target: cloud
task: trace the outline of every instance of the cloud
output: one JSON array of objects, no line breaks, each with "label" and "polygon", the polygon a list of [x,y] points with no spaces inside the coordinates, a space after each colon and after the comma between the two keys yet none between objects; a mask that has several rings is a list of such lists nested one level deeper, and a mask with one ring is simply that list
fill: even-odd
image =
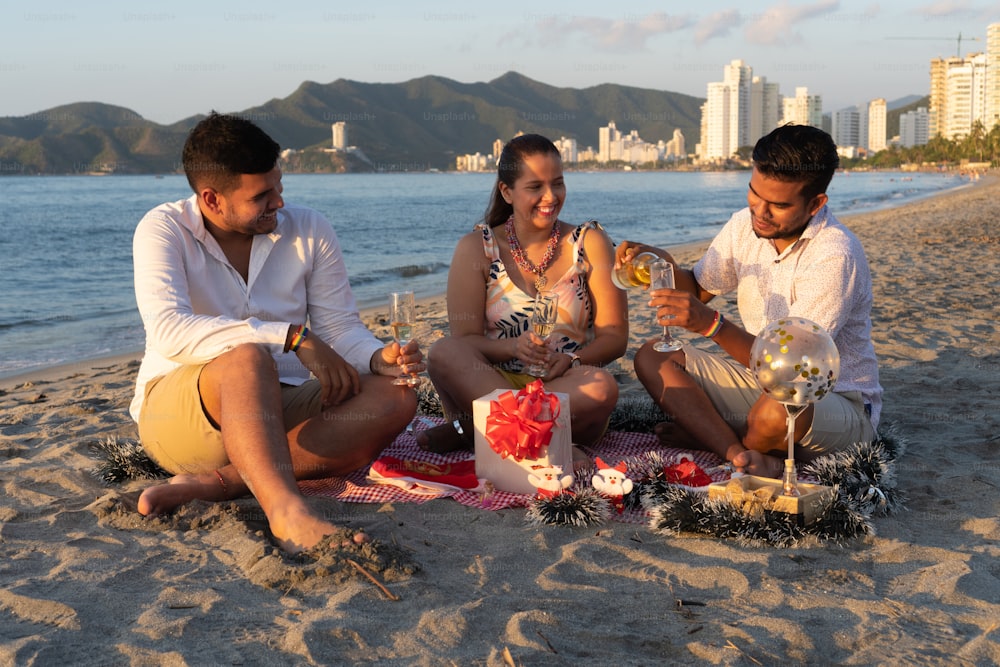
[{"label": "cloud", "polygon": [[932,19],[968,16],[976,12],[967,0],[938,0],[938,1],[913,8],[913,13],[926,19]]},{"label": "cloud", "polygon": [[785,0],[759,14],[752,15],[744,30],[745,39],[749,43],[765,45],[782,45],[801,42],[803,38],[795,29],[796,24],[816,17],[835,12],[839,7],[839,0],[819,0],[812,4],[792,6]]},{"label": "cloud", "polygon": [[713,13],[699,21],[695,27],[695,43],[699,46],[712,39],[719,37],[727,37],[732,28],[738,27],[742,22],[742,16],[738,9],[731,9]]},{"label": "cloud", "polygon": [[653,13],[632,19],[611,20],[603,18],[583,16],[564,17],[556,14],[541,15],[535,23],[535,38],[531,39],[522,34],[522,38],[537,45],[557,45],[569,38],[580,36],[597,50],[609,52],[640,52],[645,50],[647,41],[653,37],[678,31],[691,26],[694,21],[690,17],[663,13]]}]

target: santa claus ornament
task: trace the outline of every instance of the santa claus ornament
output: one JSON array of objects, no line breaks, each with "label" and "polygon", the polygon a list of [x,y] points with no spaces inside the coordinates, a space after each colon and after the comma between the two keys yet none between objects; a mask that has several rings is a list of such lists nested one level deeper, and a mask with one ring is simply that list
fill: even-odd
[{"label": "santa claus ornament", "polygon": [[624,460],[613,466],[606,464],[600,457],[596,457],[595,461],[598,469],[596,474],[592,478],[592,485],[600,493],[607,498],[617,513],[621,514],[624,510],[624,496],[628,495],[633,490],[633,481],[626,476],[627,465]]}]

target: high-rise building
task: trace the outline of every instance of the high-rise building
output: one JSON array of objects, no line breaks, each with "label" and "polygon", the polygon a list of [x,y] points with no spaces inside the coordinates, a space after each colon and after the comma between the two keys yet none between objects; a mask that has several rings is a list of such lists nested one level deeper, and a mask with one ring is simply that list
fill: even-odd
[{"label": "high-rise building", "polygon": [[[971,132],[973,123],[980,122],[987,130],[991,128],[1000,111],[990,92],[994,83],[989,65],[989,53],[976,53],[963,57],[938,58],[931,61],[930,122],[931,137],[939,135],[949,139],[967,135]],[[1000,66],[1000,45],[996,45],[998,64]],[[996,34],[994,41],[1000,40],[1000,34]]]},{"label": "high-rise building", "polygon": [[927,108],[920,107],[915,110],[909,111],[900,115],[900,145],[907,148],[927,144],[929,137],[929,113]]},{"label": "high-rise building", "polygon": [[859,107],[855,106],[832,112],[832,118],[831,135],[838,147],[861,147],[861,123]]},{"label": "high-rise building", "polygon": [[686,157],[686,152],[685,137],[680,129],[675,129],[671,140],[666,143],[665,150],[665,157],[669,159],[676,159]]},{"label": "high-rise building", "polygon": [[977,53],[964,58],[960,64],[955,64],[947,69],[945,80],[946,103],[942,134],[945,138],[952,139],[969,134],[975,121],[983,122],[985,114],[985,89],[986,59],[985,54]]},{"label": "high-rise building", "polygon": [[1000,122],[1000,23],[993,23],[988,25],[987,30],[986,65],[985,98],[985,109],[983,122],[987,132]]},{"label": "high-rise building", "polygon": [[964,60],[959,57],[950,57],[945,59],[939,58],[932,59],[930,63],[930,89],[929,128],[930,136],[941,136],[945,134],[947,99],[946,83],[948,70],[953,66],[960,65]]},{"label": "high-rise building", "polygon": [[732,112],[730,103],[731,93],[729,86],[722,82],[710,82],[707,86],[707,98],[702,108],[703,120],[703,127],[700,156],[705,159],[712,160],[729,158],[735,150],[730,141],[729,123]]},{"label": "high-rise building", "polygon": [[343,120],[332,124],[332,147],[334,150],[347,151],[348,143],[347,124]]},{"label": "high-rise building", "polygon": [[598,162],[608,162],[612,160],[622,160],[621,133],[617,128],[613,120],[607,126],[599,128]]},{"label": "high-rise building", "polygon": [[822,99],[820,95],[810,95],[807,87],[796,87],[794,97],[783,97],[783,109],[781,125],[792,123],[800,125],[808,125],[822,129]]},{"label": "high-rise building", "polygon": [[751,83],[751,101],[749,134],[747,144],[754,145],[758,139],[767,134],[777,127],[782,113],[782,105],[779,84],[775,83],[769,83],[765,77],[753,77]]},{"label": "high-rise building", "polygon": [[886,115],[886,100],[883,98],[878,98],[869,102],[867,112],[868,124],[867,142],[866,146],[870,152],[877,152],[885,149],[887,144]]},{"label": "high-rise building", "polygon": [[703,130],[699,156],[706,160],[729,159],[741,147],[751,143],[751,100],[752,68],[740,60],[734,60],[723,68],[723,81],[708,83],[706,103],[702,106],[702,120]]},{"label": "high-rise building", "polygon": [[560,139],[553,142],[560,154],[561,158],[564,163],[576,163],[578,160],[578,149],[577,140],[563,136]]}]

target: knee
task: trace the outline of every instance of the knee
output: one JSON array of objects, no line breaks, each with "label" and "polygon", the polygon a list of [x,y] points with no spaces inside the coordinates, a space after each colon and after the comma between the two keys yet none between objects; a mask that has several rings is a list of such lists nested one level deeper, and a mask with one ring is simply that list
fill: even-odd
[{"label": "knee", "polygon": [[223,367],[234,370],[244,375],[255,374],[272,374],[277,377],[276,363],[267,346],[254,343],[244,343],[236,346],[216,358],[211,364],[217,367]]},{"label": "knee", "polygon": [[401,422],[408,423],[415,415],[418,405],[417,392],[405,386],[397,386],[392,384],[392,378],[383,377],[379,376],[375,378],[370,388],[363,386],[362,392],[370,391],[379,398],[374,401],[375,410],[373,416],[378,423],[385,424],[391,428],[393,424]]},{"label": "knee", "polygon": [[458,372],[468,371],[467,362],[470,349],[469,345],[459,338],[448,336],[436,340],[428,351],[427,360],[428,372],[431,377],[445,377]]},{"label": "knee", "polygon": [[787,431],[787,413],[783,405],[762,395],[751,409],[747,417],[747,427],[750,432],[763,436],[770,436],[779,435]]},{"label": "knee", "polygon": [[683,351],[678,351],[666,353],[655,351],[652,346],[656,341],[649,341],[641,346],[635,355],[633,365],[637,376],[643,384],[647,384],[649,380],[660,377],[662,372],[675,369],[683,372],[685,360]]},{"label": "knee", "polygon": [[600,370],[597,374],[594,384],[597,402],[602,405],[607,405],[613,408],[617,402],[619,395],[619,387],[617,382],[613,375],[606,371]]},{"label": "knee", "polygon": [[[610,414],[617,402],[619,395],[619,388],[616,379],[608,372],[602,369],[595,369],[588,373],[589,377],[585,382],[580,384],[579,389],[571,399],[576,401],[577,405],[573,406],[574,413],[585,412],[595,412],[599,415]],[[598,417],[603,419],[603,415]]]},{"label": "knee", "polygon": [[263,363],[270,366],[274,366],[274,359],[266,346],[261,344],[253,343],[246,343],[235,346],[217,358],[238,363],[255,365]]}]

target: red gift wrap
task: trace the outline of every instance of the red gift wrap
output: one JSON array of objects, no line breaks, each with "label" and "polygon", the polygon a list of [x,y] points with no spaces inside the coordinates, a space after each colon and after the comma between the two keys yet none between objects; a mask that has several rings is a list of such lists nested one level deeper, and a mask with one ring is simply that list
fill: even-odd
[{"label": "red gift wrap", "polygon": [[535,380],[516,393],[507,391],[490,402],[490,412],[486,419],[485,436],[491,448],[504,459],[512,458],[516,461],[538,458],[551,441],[552,431],[560,412],[560,400],[555,394],[547,393],[541,380]]}]

